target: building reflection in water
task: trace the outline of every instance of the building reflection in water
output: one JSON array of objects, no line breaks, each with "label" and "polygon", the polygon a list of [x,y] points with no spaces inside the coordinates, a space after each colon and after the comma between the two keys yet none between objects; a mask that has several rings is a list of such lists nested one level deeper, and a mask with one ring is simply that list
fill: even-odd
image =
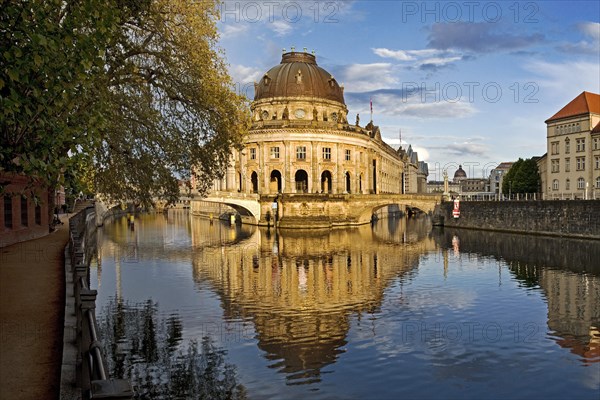
[{"label": "building reflection in water", "polygon": [[548,309],[548,334],[561,346],[580,356],[584,364],[600,362],[600,243],[597,241],[521,235],[481,231],[447,229],[434,231],[434,236],[442,248],[452,248],[457,252],[457,242],[460,242],[460,252],[496,258],[508,263],[510,272],[526,287],[540,288],[545,296]]},{"label": "building reflection in water", "polygon": [[[373,313],[380,307],[385,289],[392,279],[407,273],[417,267],[420,254],[435,250],[435,242],[428,236],[429,220],[411,220],[411,234],[407,236],[406,219],[400,219],[394,223],[395,229],[389,229],[387,220],[380,221],[372,227],[368,225],[352,229],[328,230],[273,230],[257,229],[248,237],[250,232],[218,224],[209,226],[206,220],[192,218],[193,266],[194,279],[198,282],[209,281],[220,295],[226,320],[252,320],[259,347],[272,362],[270,366],[286,374],[288,384],[299,384],[319,381],[323,367],[334,362],[343,350],[353,314],[359,318],[366,313]],[[223,232],[245,236],[244,240],[229,242],[230,236]]]},{"label": "building reflection in water", "polygon": [[[192,266],[192,277],[197,285],[208,286],[218,297],[225,321],[251,323],[257,343],[272,367],[285,374],[289,385],[319,381],[327,369],[345,350],[349,330],[363,317],[380,311],[387,289],[399,278],[406,283],[415,276],[421,257],[439,256],[439,273],[451,278],[456,259],[480,260],[492,258],[498,260],[498,274],[509,272],[524,290],[542,291],[548,310],[548,335],[559,345],[578,355],[585,364],[600,362],[598,329],[600,322],[600,242],[453,229],[431,230],[429,219],[412,219],[380,220],[376,224],[347,229],[319,230],[266,230],[244,225],[235,227],[216,219],[212,224],[207,220],[190,216],[185,212],[170,212],[166,215],[138,216],[133,232],[127,225],[125,218],[108,223],[99,235],[98,276],[101,280],[102,257],[114,258],[117,276],[126,263],[161,260]],[[183,329],[194,329],[192,322],[182,318]],[[120,300],[120,278],[116,288]],[[184,275],[190,271],[182,268]]]}]

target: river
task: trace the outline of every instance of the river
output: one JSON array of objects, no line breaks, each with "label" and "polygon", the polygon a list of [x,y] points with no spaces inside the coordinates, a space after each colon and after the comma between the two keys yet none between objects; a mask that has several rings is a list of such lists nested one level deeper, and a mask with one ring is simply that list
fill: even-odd
[{"label": "river", "polygon": [[600,241],[577,240],[454,229],[432,229],[428,218],[379,220],[372,226],[327,230],[296,230],[278,231],[203,219],[175,209],[167,214],[137,215],[133,229],[123,217],[111,221],[98,231],[98,251],[91,265],[90,285],[98,290],[97,315],[111,375],[132,379],[139,398],[158,399],[195,398],[309,398],[313,399],[452,398],[544,398],[597,399],[600,387]]}]

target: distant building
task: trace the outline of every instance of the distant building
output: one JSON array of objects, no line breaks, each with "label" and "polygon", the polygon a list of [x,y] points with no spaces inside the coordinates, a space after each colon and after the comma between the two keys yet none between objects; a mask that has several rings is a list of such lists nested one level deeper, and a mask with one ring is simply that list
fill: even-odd
[{"label": "distant building", "polygon": [[542,178],[542,191],[545,199],[571,199],[600,198],[600,95],[584,91],[546,121],[547,127],[547,153],[538,160],[538,168],[545,173]]},{"label": "distant building", "polygon": [[502,162],[495,168],[491,172],[489,178],[489,191],[496,194],[502,194],[502,185],[504,177],[510,169],[515,162]]}]

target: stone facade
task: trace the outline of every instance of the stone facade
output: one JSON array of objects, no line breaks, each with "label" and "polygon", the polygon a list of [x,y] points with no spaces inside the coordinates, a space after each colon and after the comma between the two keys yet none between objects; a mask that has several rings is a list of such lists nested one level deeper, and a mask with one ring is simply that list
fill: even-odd
[{"label": "stone facade", "polygon": [[[382,140],[380,129],[371,121],[361,127],[359,115],[351,123],[343,97],[343,89],[331,74],[319,67],[313,54],[292,51],[283,54],[281,64],[270,69],[255,85],[255,98],[251,105],[252,125],[241,151],[234,151],[230,164],[223,179],[214,183],[213,190],[268,195],[280,193],[369,194],[404,193],[403,183],[409,160],[403,158],[402,150],[396,150]],[[415,194],[418,189],[416,173],[427,169],[417,168],[415,175],[415,187],[409,190]]]},{"label": "stone facade", "polygon": [[546,199],[595,199],[600,198],[600,95],[587,92],[583,92],[553,116],[546,121],[547,127],[547,154],[538,161],[538,168],[545,171],[545,175],[542,179],[542,191]]},{"label": "stone facade", "polygon": [[600,239],[600,219],[596,216],[600,215],[600,201],[556,200],[558,201],[501,201],[460,202],[460,218],[453,218],[453,202],[446,202],[441,204],[441,214],[444,226],[512,232],[545,234],[546,235],[582,237]]}]

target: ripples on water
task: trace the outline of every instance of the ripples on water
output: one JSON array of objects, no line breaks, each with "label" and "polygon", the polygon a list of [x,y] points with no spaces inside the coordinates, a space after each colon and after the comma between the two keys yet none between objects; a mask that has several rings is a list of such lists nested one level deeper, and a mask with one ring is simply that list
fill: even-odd
[{"label": "ripples on water", "polygon": [[498,398],[597,398],[600,387],[600,242],[571,240],[459,230],[431,231],[429,219],[382,220],[373,226],[346,229],[274,232],[247,226],[232,227],[219,221],[212,224],[183,212],[139,216],[132,231],[124,218],[111,222],[100,232],[98,258],[92,270],[92,283],[99,288],[98,311],[113,376],[131,377],[145,398],[199,398],[203,395],[245,398]]}]

